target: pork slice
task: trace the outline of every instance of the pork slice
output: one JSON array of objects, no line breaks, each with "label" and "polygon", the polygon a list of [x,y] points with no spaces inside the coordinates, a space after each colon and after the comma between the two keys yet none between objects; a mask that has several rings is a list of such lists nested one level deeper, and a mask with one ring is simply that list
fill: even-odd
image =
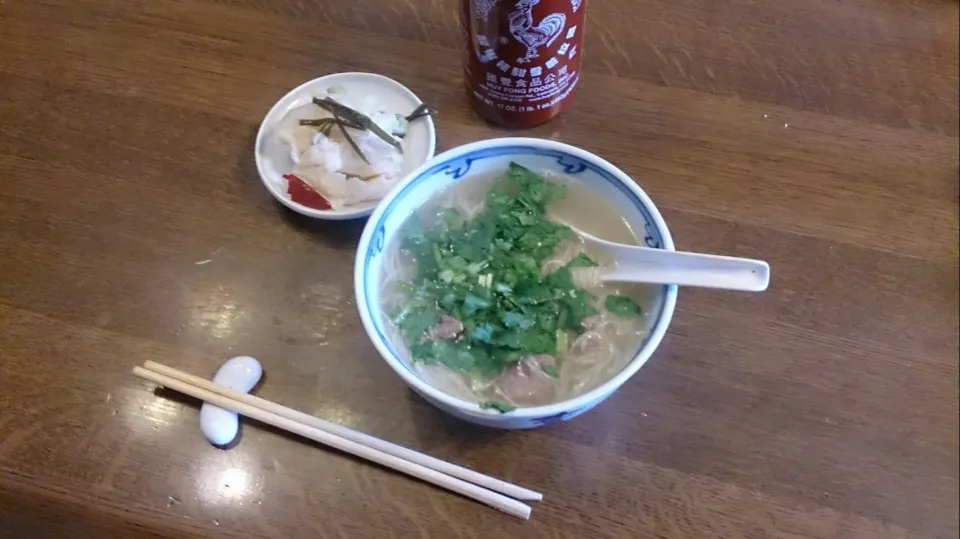
[{"label": "pork slice", "polygon": [[463,332],[464,328],[463,324],[458,320],[448,315],[444,314],[439,322],[433,326],[428,331],[428,337],[432,340],[454,340]]}]

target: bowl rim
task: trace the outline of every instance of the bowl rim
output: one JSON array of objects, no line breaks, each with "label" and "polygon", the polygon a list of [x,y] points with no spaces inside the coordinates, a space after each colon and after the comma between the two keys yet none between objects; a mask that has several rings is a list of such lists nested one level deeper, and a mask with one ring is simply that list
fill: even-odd
[{"label": "bowl rim", "polygon": [[[386,197],[375,200],[351,210],[319,210],[305,206],[285,197],[272,183],[267,180],[260,150],[264,138],[268,136],[267,123],[276,114],[281,103],[294,96],[305,93],[312,87],[320,84],[327,79],[346,77],[359,77],[368,78],[379,84],[392,88],[405,97],[412,99],[416,104],[423,104],[422,100],[409,88],[392,78],[377,73],[353,71],[326,74],[307,81],[290,90],[274,102],[261,121],[254,142],[254,156],[256,169],[262,184],[275,199],[289,209],[309,217],[328,220],[347,220],[360,218],[370,215]],[[426,117],[428,135],[427,146],[428,146],[427,157],[424,163],[431,161],[436,154],[436,127],[432,116]],[[401,179],[393,189],[400,185]]]},{"label": "bowl rim", "polygon": [[354,285],[357,304],[365,332],[381,356],[404,381],[420,393],[434,400],[472,415],[501,417],[506,421],[513,419],[532,419],[578,410],[611,394],[639,370],[660,344],[672,319],[676,303],[677,285],[666,285],[663,303],[657,321],[650,331],[649,337],[636,354],[618,373],[600,385],[577,397],[543,406],[521,407],[505,414],[480,408],[479,404],[455,397],[435,388],[418,377],[396,357],[378,337],[371,314],[367,306],[363,275],[366,264],[366,253],[381,217],[392,201],[410,184],[432,167],[479,150],[504,146],[524,145],[561,152],[594,164],[608,172],[635,194],[645,207],[661,236],[664,250],[675,250],[671,234],[657,207],[639,185],[617,167],[592,153],[565,143],[544,139],[521,137],[505,137],[478,141],[455,147],[433,157],[408,175],[385,197],[374,211],[365,226],[358,245],[354,271]]}]

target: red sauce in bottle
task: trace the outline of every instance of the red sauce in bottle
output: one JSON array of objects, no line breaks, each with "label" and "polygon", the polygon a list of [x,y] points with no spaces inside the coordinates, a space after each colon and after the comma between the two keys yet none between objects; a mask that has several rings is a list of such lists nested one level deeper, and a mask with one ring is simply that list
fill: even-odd
[{"label": "red sauce in bottle", "polygon": [[521,128],[532,127],[548,121],[560,113],[573,96],[580,77],[581,44],[587,0],[461,0],[461,21],[467,38],[464,67],[468,96],[474,109],[487,120],[504,126]]}]

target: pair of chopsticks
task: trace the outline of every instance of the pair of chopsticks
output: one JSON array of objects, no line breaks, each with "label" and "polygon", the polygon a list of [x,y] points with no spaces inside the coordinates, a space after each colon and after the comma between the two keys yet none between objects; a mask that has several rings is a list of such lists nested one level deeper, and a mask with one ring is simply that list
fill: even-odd
[{"label": "pair of chopsticks", "polygon": [[435,458],[249,394],[242,393],[193,375],[148,360],[143,367],[134,367],[133,374],[146,380],[314,441],[406,474],[470,498],[522,519],[529,519],[531,507],[517,500],[534,501],[542,500],[542,494]]}]

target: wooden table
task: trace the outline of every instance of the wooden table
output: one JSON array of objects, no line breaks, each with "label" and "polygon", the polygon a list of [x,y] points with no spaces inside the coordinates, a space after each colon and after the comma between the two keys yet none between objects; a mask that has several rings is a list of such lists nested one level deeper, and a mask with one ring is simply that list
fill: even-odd
[{"label": "wooden table", "polygon": [[[525,135],[559,139],[602,155],[634,177],[660,206],[680,248],[765,258],[774,268],[770,290],[759,295],[683,289],[669,334],[649,364],[611,399],[581,418],[527,433],[484,430],[449,419],[414,395],[382,361],[361,328],[353,298],[352,263],[362,222],[336,224],[303,220],[275,204],[256,178],[251,149],[256,127],[271,103],[294,85],[325,73],[358,70],[389,74],[439,106],[440,149],[507,133],[483,123],[468,109],[460,81],[460,39],[456,1],[132,0],[0,0],[0,536],[13,538],[258,537],[405,538],[863,538],[958,537],[958,4],[947,0],[728,0],[622,0],[590,3],[584,78],[579,96],[564,116]],[[225,452],[212,447],[199,436],[196,402],[161,392],[131,377],[130,367],[150,359],[208,376],[227,356],[257,356],[268,373],[259,395],[546,492],[529,522],[248,422],[239,445]]]}]

